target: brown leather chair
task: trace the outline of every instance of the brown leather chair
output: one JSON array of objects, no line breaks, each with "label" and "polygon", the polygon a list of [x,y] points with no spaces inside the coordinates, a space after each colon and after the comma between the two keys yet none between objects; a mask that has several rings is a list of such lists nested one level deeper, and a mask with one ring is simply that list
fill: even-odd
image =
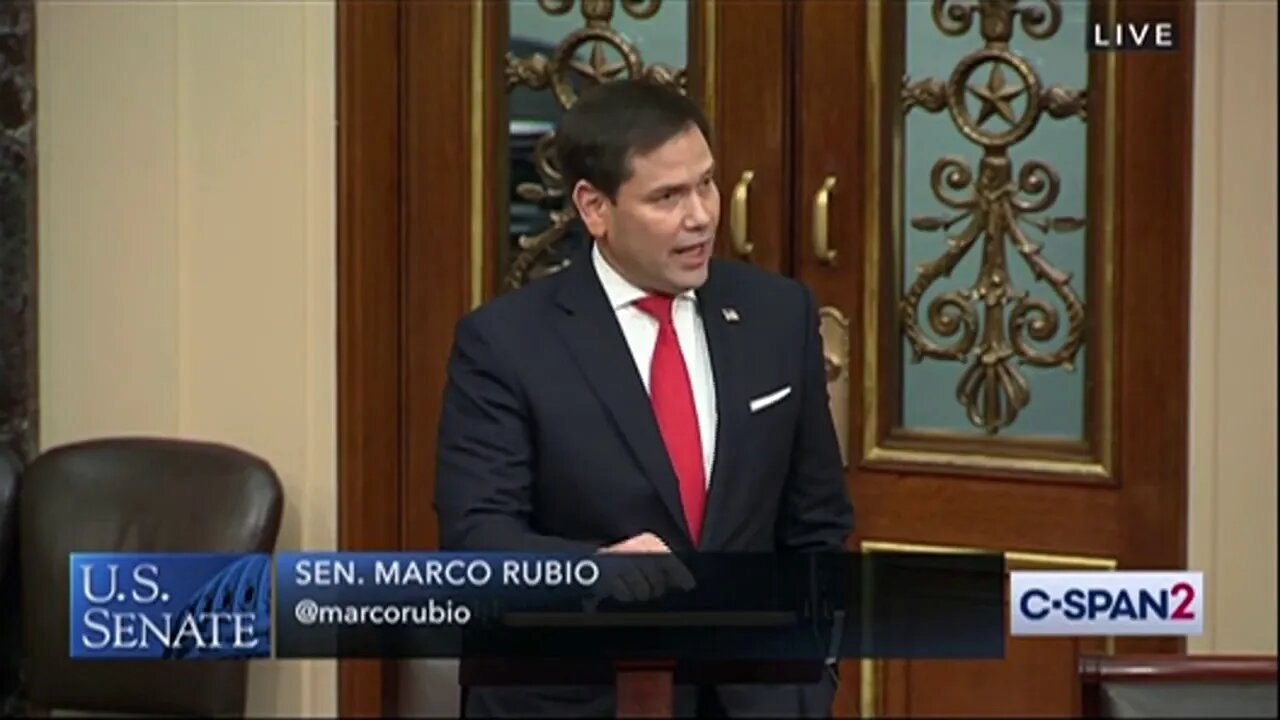
[{"label": "brown leather chair", "polygon": [[16,558],[17,510],[17,493],[22,464],[17,454],[0,444],[0,718],[15,715],[20,708],[16,705],[18,701],[20,653],[20,629],[18,581],[18,570]]},{"label": "brown leather chair", "polygon": [[15,550],[17,527],[17,498],[18,482],[21,471],[21,463],[17,456],[6,447],[0,445],[0,583],[5,582],[16,566]]},{"label": "brown leather chair", "polygon": [[35,711],[58,711],[211,716],[244,715],[248,667],[244,661],[88,661],[69,658],[68,559],[70,552],[269,552],[275,549],[284,496],[277,474],[265,461],[238,449],[216,444],[160,438],[114,438],[83,442],[51,449],[35,459],[24,475],[18,510],[27,700]]},{"label": "brown leather chair", "polygon": [[1254,717],[1276,718],[1277,710],[1276,677],[1276,657],[1261,655],[1158,655],[1114,656],[1087,654],[1080,657],[1078,665],[1081,716],[1089,718]]}]

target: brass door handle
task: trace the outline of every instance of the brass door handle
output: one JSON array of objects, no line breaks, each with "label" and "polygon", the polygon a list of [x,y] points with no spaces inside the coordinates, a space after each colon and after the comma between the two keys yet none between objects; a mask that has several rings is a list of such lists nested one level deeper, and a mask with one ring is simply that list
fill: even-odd
[{"label": "brass door handle", "polygon": [[754,172],[746,169],[736,184],[732,194],[730,220],[730,231],[733,248],[737,254],[744,257],[748,256],[753,252],[754,246],[749,240],[748,231],[748,214],[747,210],[749,186],[754,177]]},{"label": "brass door handle", "polygon": [[838,253],[829,247],[829,210],[831,189],[835,186],[837,181],[835,176],[827,176],[813,201],[813,248],[819,262],[826,264],[833,264]]}]

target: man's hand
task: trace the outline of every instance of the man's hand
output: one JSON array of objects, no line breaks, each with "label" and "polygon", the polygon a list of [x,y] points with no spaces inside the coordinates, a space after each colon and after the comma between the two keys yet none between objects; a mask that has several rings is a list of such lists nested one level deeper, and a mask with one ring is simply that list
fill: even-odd
[{"label": "man's hand", "polygon": [[687,569],[671,552],[670,548],[662,539],[650,532],[645,532],[609,546],[600,549],[600,553],[610,555],[656,555],[653,559],[636,557],[612,559],[604,563],[606,579],[603,589],[611,597],[623,602],[644,601],[656,599],[672,588],[690,590],[695,586],[694,579]]},{"label": "man's hand", "polygon": [[612,545],[601,548],[600,552],[625,554],[632,553],[670,553],[670,549],[662,539],[650,532],[645,532]]}]

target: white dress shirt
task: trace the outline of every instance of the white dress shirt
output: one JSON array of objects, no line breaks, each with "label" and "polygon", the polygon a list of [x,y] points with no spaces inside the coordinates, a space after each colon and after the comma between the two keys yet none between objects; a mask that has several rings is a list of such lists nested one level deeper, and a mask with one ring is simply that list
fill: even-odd
[{"label": "white dress shirt", "polygon": [[[676,296],[672,306],[673,323],[691,383],[699,427],[706,482],[709,486],[714,459],[717,417],[714,378],[702,319],[698,311],[696,294],[690,290]],[[658,333],[658,321],[633,304],[649,294],[623,278],[605,259],[596,244],[592,253],[592,261],[626,340],[645,388],[649,392],[651,363]]]}]

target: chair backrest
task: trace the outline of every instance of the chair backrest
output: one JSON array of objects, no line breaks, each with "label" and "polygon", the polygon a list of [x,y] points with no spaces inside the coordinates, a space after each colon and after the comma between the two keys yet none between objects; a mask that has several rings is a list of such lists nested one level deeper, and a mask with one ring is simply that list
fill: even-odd
[{"label": "chair backrest", "polygon": [[7,717],[17,713],[20,657],[20,629],[18,567],[16,552],[18,485],[21,474],[21,461],[17,453],[0,443],[0,717]]},{"label": "chair backrest", "polygon": [[1078,667],[1080,686],[1081,716],[1109,718],[1172,717],[1276,717],[1277,707],[1276,680],[1277,661],[1275,655],[1155,655],[1111,656],[1090,654],[1081,656]]},{"label": "chair backrest", "polygon": [[15,565],[15,549],[17,529],[17,494],[19,477],[21,472],[21,463],[17,456],[4,446],[0,446],[0,582],[2,582]]},{"label": "chair backrest", "polygon": [[243,661],[74,661],[69,658],[69,552],[270,552],[275,548],[284,497],[276,472],[262,459],[233,447],[194,441],[154,438],[110,438],[52,448],[35,459],[25,473],[19,501],[19,553],[22,576],[26,688],[28,701],[39,709],[124,713],[237,716],[244,713],[248,667]]}]

